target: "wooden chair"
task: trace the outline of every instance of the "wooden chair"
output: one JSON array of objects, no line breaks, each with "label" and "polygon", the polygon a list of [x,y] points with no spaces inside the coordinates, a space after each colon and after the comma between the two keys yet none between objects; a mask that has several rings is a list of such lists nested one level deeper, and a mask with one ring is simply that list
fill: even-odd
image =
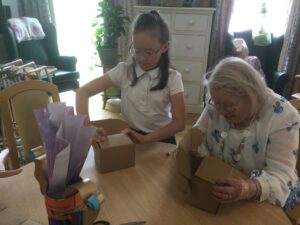
[{"label": "wooden chair", "polygon": [[296,75],[295,76],[295,81],[293,87],[293,89],[291,97],[295,99],[300,99],[300,74]]},{"label": "wooden chair", "polygon": [[[39,129],[37,124],[33,110],[40,108],[46,108],[49,102],[60,102],[59,93],[57,86],[46,81],[34,80],[27,80],[16,83],[0,92],[0,105],[1,117],[4,128],[4,134],[10,154],[9,168],[15,169],[20,167],[20,157],[24,156],[25,162],[30,162],[30,150],[42,144],[40,137]],[[22,149],[19,153],[16,138],[18,134],[21,138]]]},{"label": "wooden chair", "polygon": [[[294,208],[294,209],[289,212],[288,211],[288,215],[294,225],[296,225],[300,224],[300,203],[299,205]],[[299,99],[294,99],[290,100],[290,102],[298,111],[300,114],[300,93],[298,93],[299,95]],[[298,172],[298,176],[300,176],[300,153],[298,153],[298,157],[297,161],[296,168]],[[299,145],[298,150],[300,150],[300,133],[299,136]],[[296,75],[299,76],[298,80],[300,81],[300,75]]]}]

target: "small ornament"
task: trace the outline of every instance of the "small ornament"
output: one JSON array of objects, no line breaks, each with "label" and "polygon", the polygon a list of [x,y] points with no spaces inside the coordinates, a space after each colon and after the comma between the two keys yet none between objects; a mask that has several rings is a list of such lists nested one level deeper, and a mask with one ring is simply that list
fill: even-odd
[{"label": "small ornament", "polygon": [[241,154],[239,153],[235,153],[233,156],[233,158],[235,162],[239,162],[241,158]]},{"label": "small ornament", "polygon": [[227,132],[223,131],[221,133],[221,137],[224,139],[226,139],[227,135]]}]

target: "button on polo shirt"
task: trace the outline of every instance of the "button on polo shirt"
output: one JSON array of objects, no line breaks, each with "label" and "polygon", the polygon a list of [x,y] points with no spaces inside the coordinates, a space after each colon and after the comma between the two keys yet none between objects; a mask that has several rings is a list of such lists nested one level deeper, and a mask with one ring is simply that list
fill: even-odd
[{"label": "button on polo shirt", "polygon": [[171,122],[172,118],[170,111],[170,96],[184,91],[180,72],[170,69],[170,73],[167,85],[164,89],[160,90],[150,91],[150,89],[158,84],[160,76],[158,67],[150,71],[143,71],[140,66],[136,65],[135,68],[138,80],[135,86],[131,86],[133,76],[131,63],[125,63],[123,62],[118,64],[115,68],[107,72],[113,83],[121,88],[121,108],[123,116],[129,126],[135,129],[146,132],[148,133],[161,128]]}]

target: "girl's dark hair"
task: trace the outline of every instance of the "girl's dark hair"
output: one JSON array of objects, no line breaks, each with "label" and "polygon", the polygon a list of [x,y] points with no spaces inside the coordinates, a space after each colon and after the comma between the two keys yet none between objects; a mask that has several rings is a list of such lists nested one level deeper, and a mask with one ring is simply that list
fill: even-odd
[{"label": "girl's dark hair", "polygon": [[[170,33],[167,25],[160,15],[156,10],[152,10],[152,11],[139,15],[134,22],[133,27],[133,34],[150,30],[153,30],[158,29],[160,34],[160,40],[161,46],[169,41],[170,41]],[[160,90],[166,87],[168,81],[169,75],[170,60],[169,55],[169,50],[165,51],[167,52],[162,53],[159,63],[160,75],[160,79],[157,85],[151,88],[150,90],[152,91],[156,90]],[[133,79],[131,85],[131,86],[135,86],[138,81],[137,75],[135,69],[135,59],[133,59],[132,67],[133,75]]]}]

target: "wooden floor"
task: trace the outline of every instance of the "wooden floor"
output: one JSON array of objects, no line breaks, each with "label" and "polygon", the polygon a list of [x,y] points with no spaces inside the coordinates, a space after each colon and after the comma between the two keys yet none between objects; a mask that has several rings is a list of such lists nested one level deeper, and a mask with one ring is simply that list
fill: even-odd
[{"label": "wooden floor", "polygon": [[[113,100],[108,100],[108,102],[105,109],[106,110],[102,109],[103,105],[101,95],[97,95],[89,99],[90,100],[89,104],[90,106],[89,110],[90,114],[90,119],[93,120],[97,120],[111,118],[121,118],[120,107],[120,102],[121,101],[112,99]],[[196,114],[188,113],[187,115],[186,126],[185,130],[177,134],[176,133],[176,138],[177,142],[179,142],[187,130],[192,127],[198,118],[200,114]],[[75,96],[74,92],[70,91],[71,92],[65,92],[60,94],[60,97],[62,102],[66,102],[68,106],[75,106]]]}]

